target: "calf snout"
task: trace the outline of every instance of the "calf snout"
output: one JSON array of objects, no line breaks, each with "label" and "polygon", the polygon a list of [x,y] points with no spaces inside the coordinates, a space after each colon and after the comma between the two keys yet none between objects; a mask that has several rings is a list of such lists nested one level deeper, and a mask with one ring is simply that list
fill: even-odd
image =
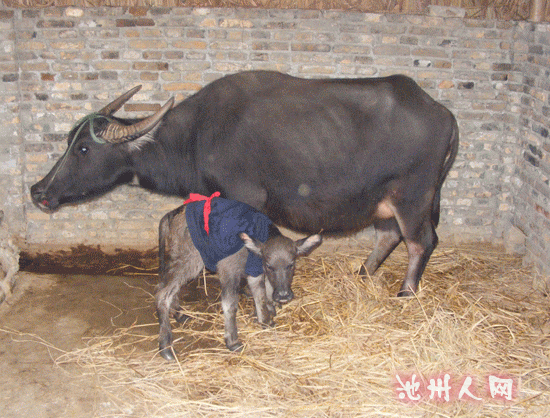
[{"label": "calf snout", "polygon": [[294,297],[294,295],[293,291],[289,288],[290,289],[278,289],[274,290],[273,295],[273,299],[275,302],[282,303],[282,304],[290,302]]}]

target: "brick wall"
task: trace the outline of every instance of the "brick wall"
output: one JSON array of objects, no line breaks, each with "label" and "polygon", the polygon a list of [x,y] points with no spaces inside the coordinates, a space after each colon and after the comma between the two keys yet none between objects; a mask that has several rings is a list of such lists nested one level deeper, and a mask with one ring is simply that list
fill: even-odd
[{"label": "brick wall", "polygon": [[522,23],[517,35],[516,60],[522,69],[522,81],[523,93],[519,104],[521,111],[518,140],[519,154],[516,165],[516,171],[518,175],[518,193],[513,197],[516,209],[513,222],[528,238],[526,243],[528,257],[542,275],[537,276],[535,286],[549,286],[541,276],[550,274],[550,142],[549,134],[550,124],[550,24],[538,25]]},{"label": "brick wall", "polygon": [[23,195],[22,162],[22,138],[20,133],[19,114],[19,76],[18,67],[15,56],[16,42],[11,11],[0,9],[0,71],[1,76],[0,93],[0,123],[2,128],[0,135],[0,197],[1,201],[0,210],[4,211],[5,219],[9,220],[11,232],[20,236],[25,233],[25,219],[23,210],[25,199]]},{"label": "brick wall", "polygon": [[64,135],[77,120],[138,83],[144,87],[119,114],[143,117],[173,95],[180,101],[211,81],[226,74],[249,69],[273,69],[304,77],[358,77],[405,73],[419,82],[432,96],[450,108],[457,117],[461,131],[461,150],[443,190],[441,230],[460,239],[502,240],[514,226],[527,236],[529,256],[543,268],[541,251],[548,250],[548,54],[548,25],[464,19],[461,9],[431,8],[428,16],[284,10],[160,8],[49,8],[38,10],[0,9],[2,87],[0,91],[3,127],[1,142],[0,199],[11,214],[12,229],[26,247],[45,248],[53,244],[66,247],[82,243],[110,247],[150,248],[155,245],[158,219],[167,211],[180,203],[177,199],[158,196],[129,185],[88,203],[65,207],[53,214],[42,213],[29,202],[28,188],[49,170],[65,148]]}]

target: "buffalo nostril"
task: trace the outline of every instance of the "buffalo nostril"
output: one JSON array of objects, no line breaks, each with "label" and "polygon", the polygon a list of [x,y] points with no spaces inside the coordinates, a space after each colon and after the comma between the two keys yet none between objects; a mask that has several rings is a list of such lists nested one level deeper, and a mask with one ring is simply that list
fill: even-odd
[{"label": "buffalo nostril", "polygon": [[43,193],[42,190],[35,189],[31,189],[31,196],[33,200],[38,202],[43,197]]}]

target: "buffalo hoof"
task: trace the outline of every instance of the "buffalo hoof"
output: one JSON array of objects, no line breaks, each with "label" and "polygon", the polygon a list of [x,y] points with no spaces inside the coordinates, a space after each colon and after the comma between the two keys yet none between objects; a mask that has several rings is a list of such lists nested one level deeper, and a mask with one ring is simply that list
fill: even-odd
[{"label": "buffalo hoof", "polygon": [[231,345],[227,345],[227,347],[230,351],[235,352],[242,352],[244,346],[241,342],[237,341],[237,342]]},{"label": "buffalo hoof", "polygon": [[159,350],[160,355],[167,361],[176,361],[176,358],[175,353],[172,347],[170,346]]},{"label": "buffalo hoof", "polygon": [[398,292],[397,297],[414,297],[416,293],[409,289],[405,290],[402,290]]}]

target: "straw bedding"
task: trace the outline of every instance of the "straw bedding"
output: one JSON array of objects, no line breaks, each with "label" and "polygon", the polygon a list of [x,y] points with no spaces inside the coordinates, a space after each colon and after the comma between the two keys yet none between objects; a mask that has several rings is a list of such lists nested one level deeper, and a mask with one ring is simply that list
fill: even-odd
[{"label": "straw bedding", "polygon": [[[241,354],[230,353],[223,344],[223,321],[217,291],[210,287],[207,297],[201,301],[184,304],[184,310],[194,318],[183,326],[173,324],[179,358],[177,363],[166,363],[156,352],[157,324],[136,324],[130,328],[118,329],[115,334],[90,339],[85,348],[64,354],[55,361],[59,365],[95,376],[108,401],[103,404],[101,416],[194,417],[316,417],[428,416],[457,417],[550,416],[550,319],[546,297],[530,289],[530,271],[522,267],[520,258],[507,255],[498,248],[479,244],[467,246],[440,247],[434,254],[423,277],[422,289],[416,299],[395,299],[408,259],[403,248],[394,252],[375,276],[363,282],[355,273],[367,253],[364,249],[343,247],[317,253],[299,262],[294,287],[296,299],[278,311],[276,329],[262,329],[252,318],[253,302],[243,297],[239,314],[239,334],[246,347]],[[408,376],[412,373],[426,386],[432,376],[449,373],[452,379],[473,378],[472,390],[483,401],[452,400],[448,402],[431,400],[426,396],[413,404],[398,400],[394,375]],[[485,379],[489,373],[513,377],[518,390],[512,402],[493,399],[485,392]]]}]

